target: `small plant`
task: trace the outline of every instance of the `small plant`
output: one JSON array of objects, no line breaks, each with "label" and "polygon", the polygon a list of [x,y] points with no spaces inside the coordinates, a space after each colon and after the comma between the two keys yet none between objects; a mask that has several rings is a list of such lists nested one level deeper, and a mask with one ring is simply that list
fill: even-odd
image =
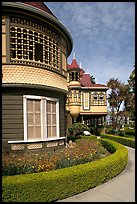
[{"label": "small plant", "polygon": [[70,132],[75,136],[84,134],[83,133],[83,131],[90,131],[90,129],[87,125],[80,123],[74,123],[70,129],[69,127],[69,132]]},{"label": "small plant", "polygon": [[47,152],[48,151],[38,152],[32,153],[32,152],[20,154],[21,153],[12,153],[8,155],[3,153],[2,158],[2,175],[6,175],[5,176],[9,175],[26,174],[39,172],[43,172],[60,168],[68,167],[91,161],[93,161],[101,158],[110,154],[102,145],[98,140],[81,139],[77,139],[76,142],[69,141],[69,142],[64,148],[53,151]]}]

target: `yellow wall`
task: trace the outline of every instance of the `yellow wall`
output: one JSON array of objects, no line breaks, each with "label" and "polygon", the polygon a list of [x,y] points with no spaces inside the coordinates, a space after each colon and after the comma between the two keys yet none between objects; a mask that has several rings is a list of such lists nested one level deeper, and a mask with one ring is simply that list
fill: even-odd
[{"label": "yellow wall", "polygon": [[90,108],[91,112],[107,112],[107,106],[91,106]]},{"label": "yellow wall", "polygon": [[83,110],[83,106],[80,107],[80,112],[86,112],[84,113],[89,112],[93,112],[91,113],[96,112],[107,112],[107,106],[90,106],[90,109],[88,110]]},{"label": "yellow wall", "polygon": [[80,82],[76,81],[72,81],[68,83],[70,84],[68,85],[74,86],[72,85],[76,85],[81,86]]}]

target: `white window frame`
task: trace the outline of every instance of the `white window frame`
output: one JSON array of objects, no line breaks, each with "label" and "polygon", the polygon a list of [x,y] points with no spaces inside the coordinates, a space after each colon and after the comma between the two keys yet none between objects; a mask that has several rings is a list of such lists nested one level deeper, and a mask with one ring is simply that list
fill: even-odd
[{"label": "white window frame", "polygon": [[[49,140],[54,139],[56,139],[60,137],[59,124],[59,99],[48,97],[39,96],[31,95],[24,95],[23,98],[23,108],[24,114],[23,112],[24,118],[24,142],[29,142],[27,141],[31,142],[30,141],[32,142],[37,140],[34,139],[35,140],[28,140],[27,137],[27,99],[42,100],[40,101],[41,111],[41,139],[40,139],[36,141],[43,141],[49,139]],[[47,104],[46,101],[56,101],[56,130],[57,136],[54,138],[48,138],[47,135],[47,121],[46,104]]]},{"label": "white window frame", "polygon": [[[84,92],[83,95],[84,99],[83,100],[84,104],[83,102],[83,109],[85,110],[89,110],[90,109],[89,104],[90,104],[89,100],[90,100],[89,96],[89,92]],[[86,94],[88,94],[88,99],[86,99]],[[88,105],[86,107],[86,103],[87,101]]]}]

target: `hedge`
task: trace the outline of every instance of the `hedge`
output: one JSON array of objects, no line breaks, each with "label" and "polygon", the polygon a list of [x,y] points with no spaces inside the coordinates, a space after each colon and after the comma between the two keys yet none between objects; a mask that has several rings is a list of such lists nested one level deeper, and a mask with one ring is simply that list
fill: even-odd
[{"label": "hedge", "polygon": [[135,138],[130,138],[125,136],[121,136],[106,134],[101,134],[101,138],[104,138],[113,140],[118,142],[122,144],[130,147],[135,148]]},{"label": "hedge", "polygon": [[2,194],[3,202],[51,202],[63,199],[65,198],[82,192],[95,187],[109,180],[117,175],[125,169],[127,165],[128,157],[128,152],[127,148],[120,144],[114,141],[106,139],[100,139],[103,144],[113,153],[111,155],[96,161],[83,164],[67,168],[62,169],[54,170],[47,172],[17,175],[15,176],[2,176]]},{"label": "hedge", "polygon": [[124,131],[126,135],[135,136],[135,130],[134,129],[130,129],[125,127],[124,130]]}]

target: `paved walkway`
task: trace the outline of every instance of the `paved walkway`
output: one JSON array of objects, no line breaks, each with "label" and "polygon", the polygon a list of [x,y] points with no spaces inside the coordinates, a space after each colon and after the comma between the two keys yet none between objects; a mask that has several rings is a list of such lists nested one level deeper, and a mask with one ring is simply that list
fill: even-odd
[{"label": "paved walkway", "polygon": [[59,202],[135,202],[135,149],[133,148],[127,147],[128,149],[128,164],[126,168],[117,176],[105,183],[100,185],[100,186],[94,188],[87,191],[71,197],[62,200],[56,201]]}]

